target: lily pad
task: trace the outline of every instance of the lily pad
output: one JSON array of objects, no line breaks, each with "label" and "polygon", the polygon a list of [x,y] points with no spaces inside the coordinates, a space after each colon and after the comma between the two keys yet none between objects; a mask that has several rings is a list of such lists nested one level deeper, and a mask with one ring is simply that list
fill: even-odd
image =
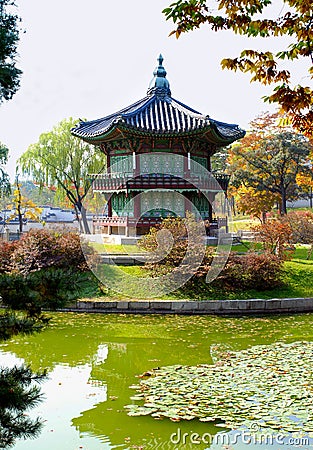
[{"label": "lily pad", "polygon": [[313,363],[313,342],[295,342],[291,344],[278,343],[268,346],[256,346],[237,352],[226,351],[220,354],[214,365],[183,366],[179,365],[156,368],[148,371],[149,377],[143,377],[137,389],[139,394],[132,398],[142,402],[145,406],[133,404],[129,410],[128,415],[151,415],[156,418],[168,418],[175,421],[198,419],[202,422],[225,422],[220,425],[230,429],[249,428],[257,423],[260,429],[268,429],[282,433],[305,431],[312,432],[313,402],[312,373]]}]

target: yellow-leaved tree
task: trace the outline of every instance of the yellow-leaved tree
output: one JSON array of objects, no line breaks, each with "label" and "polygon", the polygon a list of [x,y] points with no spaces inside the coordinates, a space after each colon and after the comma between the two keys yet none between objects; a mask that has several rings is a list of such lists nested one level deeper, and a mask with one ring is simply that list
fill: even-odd
[{"label": "yellow-leaved tree", "polygon": [[27,220],[31,220],[36,222],[40,222],[41,218],[42,208],[39,208],[33,201],[28,199],[22,195],[21,190],[21,186],[17,179],[16,186],[13,192],[12,204],[8,205],[8,209],[12,210],[12,213],[8,216],[7,223],[17,218],[19,223],[19,232],[22,233],[23,231],[23,227]]},{"label": "yellow-leaved tree", "polygon": [[266,219],[266,213],[271,211],[275,205],[279,200],[279,195],[263,190],[259,190],[252,187],[247,187],[242,185],[237,189],[235,190],[234,195],[235,200],[237,209],[241,213],[250,215],[259,219],[261,223],[265,223]]}]

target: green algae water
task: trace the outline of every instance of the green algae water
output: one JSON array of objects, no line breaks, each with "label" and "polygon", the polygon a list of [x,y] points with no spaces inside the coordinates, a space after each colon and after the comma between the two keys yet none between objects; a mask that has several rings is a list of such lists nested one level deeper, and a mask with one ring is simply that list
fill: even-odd
[{"label": "green algae water", "polygon": [[[313,448],[312,437],[283,437],[281,442],[260,442],[225,429],[222,424],[201,423],[197,420],[174,422],[167,419],[156,420],[149,416],[130,417],[124,407],[130,404],[135,391],[129,387],[139,382],[139,375],[159,366],[212,364],[216,352],[245,350],[257,345],[269,345],[277,342],[288,343],[300,341],[313,341],[312,314],[304,314],[288,316],[230,318],[207,316],[145,316],[54,313],[49,327],[39,334],[12,339],[0,346],[0,364],[8,366],[23,362],[30,364],[33,370],[48,369],[48,379],[42,386],[44,400],[30,415],[41,416],[44,421],[43,431],[37,439],[17,442],[13,450],[64,450],[149,449],[181,449],[274,448]],[[195,441],[194,436],[198,436],[199,440]]]}]

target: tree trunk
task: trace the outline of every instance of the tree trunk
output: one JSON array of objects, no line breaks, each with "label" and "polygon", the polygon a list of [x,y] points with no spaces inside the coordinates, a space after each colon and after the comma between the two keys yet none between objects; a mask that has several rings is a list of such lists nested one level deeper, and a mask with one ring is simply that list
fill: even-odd
[{"label": "tree trunk", "polygon": [[287,213],[287,204],[286,191],[283,187],[281,190],[281,203],[280,214],[282,215],[286,215]]},{"label": "tree trunk", "polygon": [[19,232],[22,233],[23,231],[23,215],[21,209],[21,194],[19,186],[18,189],[18,199],[16,207],[17,211],[18,220],[19,224]]},{"label": "tree trunk", "polygon": [[261,223],[265,224],[266,222],[266,214],[267,214],[264,210],[262,213]]},{"label": "tree trunk", "polygon": [[79,211],[77,205],[74,205],[74,207],[75,213],[79,228],[79,230],[82,234],[83,231],[80,218],[79,213]]},{"label": "tree trunk", "polygon": [[76,205],[81,215],[80,224],[82,224],[82,231],[86,234],[91,234],[87,219],[86,213],[86,209],[85,208],[81,202],[78,202],[77,205]]},{"label": "tree trunk", "polygon": [[19,232],[22,233],[23,231],[23,216],[21,212],[21,208],[19,204],[17,207],[17,211],[19,224]]}]

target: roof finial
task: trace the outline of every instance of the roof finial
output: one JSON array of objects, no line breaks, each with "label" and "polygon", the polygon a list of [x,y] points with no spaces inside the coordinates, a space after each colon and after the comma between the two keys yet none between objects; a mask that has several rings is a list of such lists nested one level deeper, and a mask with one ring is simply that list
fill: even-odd
[{"label": "roof finial", "polygon": [[165,69],[162,64],[164,59],[161,53],[157,59],[159,64],[157,68],[155,69],[153,73],[154,77],[150,84],[147,95],[155,95],[164,97],[169,96],[170,98],[171,94],[169,83],[167,79],[166,78],[167,73]]}]

